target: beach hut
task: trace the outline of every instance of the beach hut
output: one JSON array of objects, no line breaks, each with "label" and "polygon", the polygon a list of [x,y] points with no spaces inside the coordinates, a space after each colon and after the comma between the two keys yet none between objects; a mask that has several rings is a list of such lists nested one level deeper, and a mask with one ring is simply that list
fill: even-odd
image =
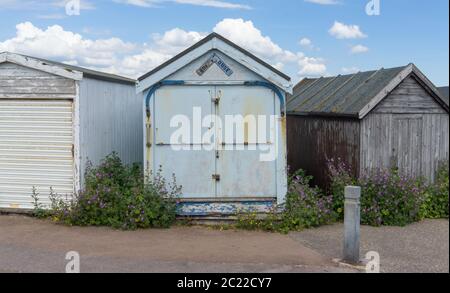
[{"label": "beach hut", "polygon": [[327,170],[327,160],[340,158],[351,170],[354,176],[379,168],[396,168],[402,173],[412,176],[422,176],[433,182],[439,165],[449,159],[449,108],[448,101],[426,76],[413,64],[401,67],[363,72],[352,74],[302,80],[294,89],[294,94],[290,97],[287,105],[288,113],[288,160],[291,170],[303,169],[315,178],[314,183],[326,188],[329,181]]},{"label": "beach hut", "polygon": [[287,93],[293,93],[290,78],[265,62],[220,35],[213,33],[196,44],[140,78],[137,87],[137,91],[143,101],[144,149],[144,167],[148,176],[154,176],[161,166],[163,176],[170,179],[174,173],[178,183],[183,186],[179,215],[190,216],[226,216],[242,209],[252,209],[256,211],[268,211],[275,203],[284,203],[287,189],[285,100]]},{"label": "beach hut", "polygon": [[33,208],[31,195],[33,186],[40,195],[41,203],[45,205],[49,203],[50,186],[59,195],[70,195],[82,188],[84,171],[89,160],[95,164],[115,150],[125,163],[142,162],[142,125],[140,116],[141,108],[141,100],[135,93],[135,81],[131,79],[32,57],[11,53],[0,53],[0,209],[24,210]]}]

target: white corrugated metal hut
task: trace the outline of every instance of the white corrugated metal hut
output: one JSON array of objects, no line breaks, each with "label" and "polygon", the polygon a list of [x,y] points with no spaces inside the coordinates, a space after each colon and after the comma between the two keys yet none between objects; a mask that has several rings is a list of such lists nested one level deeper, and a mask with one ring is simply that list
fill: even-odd
[{"label": "white corrugated metal hut", "polygon": [[[286,156],[285,95],[293,91],[290,78],[253,55],[218,34],[213,33],[195,45],[140,78],[136,89],[144,101],[144,164],[147,174],[154,173],[162,166],[163,176],[169,179],[175,174],[177,182],[183,186],[182,204],[179,211],[180,215],[197,216],[228,215],[240,209],[252,207],[263,212],[276,203],[284,203],[287,187]],[[257,125],[258,132],[267,125],[267,132],[256,135],[254,128],[246,124],[239,130],[236,122],[236,131],[227,136],[225,126],[216,121],[224,122],[229,115],[245,117],[265,117],[264,122]],[[173,135],[180,123],[172,119],[179,114],[191,122],[192,139],[173,140]],[[196,130],[202,134],[206,131],[210,131],[215,139],[205,140],[199,136],[195,138]],[[275,152],[273,160],[261,158],[269,149]],[[200,131],[197,126],[207,119]],[[195,114],[201,112],[200,119]]]},{"label": "white corrugated metal hut", "polygon": [[96,163],[110,153],[116,151],[125,163],[142,162],[142,127],[140,115],[141,107],[141,100],[135,93],[135,80],[68,65],[12,53],[0,53],[0,209],[32,209],[31,193],[33,185],[37,188],[43,204],[47,204],[50,186],[59,194],[72,194],[80,189],[83,183],[84,171],[88,160]]}]

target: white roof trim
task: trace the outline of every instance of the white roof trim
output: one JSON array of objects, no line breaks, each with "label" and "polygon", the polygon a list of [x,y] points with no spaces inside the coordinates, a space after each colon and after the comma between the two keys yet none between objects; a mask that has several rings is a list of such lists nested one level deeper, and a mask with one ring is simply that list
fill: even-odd
[{"label": "white roof trim", "polygon": [[379,93],[358,113],[359,119],[363,119],[385,98],[402,82],[412,73],[414,73],[439,99],[443,102],[442,94],[440,93],[432,82],[413,64],[411,63],[394,78],[392,80],[383,90]]},{"label": "white roof trim", "polygon": [[153,85],[159,82],[181,69],[188,64],[214,49],[220,51],[244,66],[275,85],[284,91],[291,94],[293,93],[293,86],[292,82],[277,74],[262,64],[219,39],[215,37],[209,41],[176,60],[170,64],[141,81],[137,85],[136,89],[137,93],[141,93],[149,88]]},{"label": "white roof trim", "polygon": [[71,70],[55,65],[46,63],[46,62],[30,57],[28,57],[12,53],[6,52],[0,54],[0,63],[8,62],[38,70],[52,74],[75,80],[81,80],[83,77],[83,73],[81,72]]}]

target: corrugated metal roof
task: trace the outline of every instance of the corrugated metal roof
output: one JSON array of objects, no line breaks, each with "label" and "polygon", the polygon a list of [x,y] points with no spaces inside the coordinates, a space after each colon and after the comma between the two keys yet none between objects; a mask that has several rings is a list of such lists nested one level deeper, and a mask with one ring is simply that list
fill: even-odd
[{"label": "corrugated metal roof", "polygon": [[93,70],[77,66],[70,65],[63,63],[58,62],[40,58],[15,53],[1,52],[2,53],[13,54],[37,60],[41,62],[49,64],[54,65],[70,70],[75,71],[82,72],[84,77],[89,77],[95,79],[109,81],[118,82],[128,84],[135,84],[136,80],[117,75]]},{"label": "corrugated metal roof", "polygon": [[408,67],[406,66],[394,68],[363,72],[359,72],[355,74],[344,75],[340,75],[332,77],[324,77],[313,79],[304,79],[299,84],[294,87],[294,94],[289,100],[287,106],[288,113],[303,114],[316,114],[344,116],[357,116],[360,111],[378,94],[398,75]]}]

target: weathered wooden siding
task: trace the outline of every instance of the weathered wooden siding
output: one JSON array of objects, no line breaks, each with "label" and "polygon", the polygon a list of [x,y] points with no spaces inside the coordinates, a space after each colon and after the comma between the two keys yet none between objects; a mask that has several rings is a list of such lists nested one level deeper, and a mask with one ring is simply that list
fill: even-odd
[{"label": "weathered wooden siding", "polygon": [[448,160],[449,156],[449,115],[421,86],[421,85],[411,77],[407,79],[370,113],[361,123],[361,171],[368,171],[378,168],[384,168],[397,167],[402,173],[415,176],[423,176],[434,182],[436,171],[440,162]]},{"label": "weathered wooden siding", "polygon": [[0,63],[0,98],[19,99],[73,99],[76,94],[76,90],[75,81],[44,72],[11,63]]},{"label": "weathered wooden siding", "polygon": [[343,118],[334,118],[295,116],[288,116],[287,123],[288,151],[288,162],[291,173],[299,169],[304,169],[308,175],[314,176],[313,183],[323,188],[327,188],[329,184],[329,178],[327,168],[327,159],[336,158],[341,158],[353,171],[353,175],[357,176],[359,169],[359,147],[360,137],[359,120]]},{"label": "weathered wooden siding", "polygon": [[414,77],[411,76],[406,79],[387,97],[372,111],[372,113],[385,114],[445,114],[445,111],[422,86],[418,83]]},{"label": "weathered wooden siding", "polygon": [[142,120],[142,100],[135,92],[135,88],[133,84],[125,84],[99,80],[88,78],[84,78],[80,83],[80,138],[81,172],[84,172],[88,160],[95,164],[112,152],[117,152],[120,157],[125,163],[129,164],[143,161],[143,140],[142,135],[143,131]]}]

